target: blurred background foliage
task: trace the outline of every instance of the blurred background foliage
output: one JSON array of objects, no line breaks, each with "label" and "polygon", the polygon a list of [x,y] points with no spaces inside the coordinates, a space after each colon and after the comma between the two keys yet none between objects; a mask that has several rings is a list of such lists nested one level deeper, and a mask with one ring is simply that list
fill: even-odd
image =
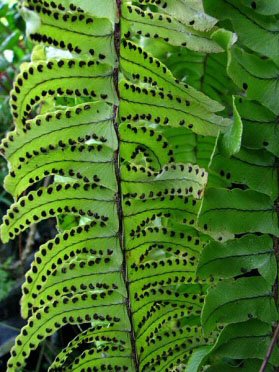
[{"label": "blurred background foliage", "polygon": [[[2,139],[7,132],[14,128],[9,106],[9,93],[12,87],[13,81],[21,63],[30,59],[30,55],[32,44],[24,37],[25,28],[25,24],[18,11],[16,1],[0,0],[0,135]],[[20,256],[18,241],[13,243],[5,245],[0,244],[0,370],[5,370],[5,363],[9,349],[21,323],[19,316],[19,310],[20,286],[24,269],[18,270],[18,264]],[[0,220],[13,200],[3,187],[3,181],[7,173],[7,165],[5,159],[0,156]]]},{"label": "blurred background foliage", "polygon": [[[0,133],[1,139],[13,126],[9,105],[9,93],[12,87],[13,81],[21,63],[30,59],[30,55],[32,44],[24,37],[25,28],[25,24],[18,11],[16,1],[0,0],[0,124]],[[1,215],[1,219],[11,201],[9,196],[1,186],[0,199],[1,207],[0,211]],[[0,169],[0,185],[4,184],[2,183],[7,171],[5,159],[1,158]]]}]

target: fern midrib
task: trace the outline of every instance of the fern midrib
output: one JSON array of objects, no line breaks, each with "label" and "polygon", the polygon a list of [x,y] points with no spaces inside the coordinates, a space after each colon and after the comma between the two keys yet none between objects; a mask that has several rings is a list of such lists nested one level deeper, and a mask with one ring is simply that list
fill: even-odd
[{"label": "fern midrib", "polygon": [[[115,169],[117,184],[117,195],[116,199],[119,223],[119,233],[120,245],[123,255],[122,272],[123,278],[126,288],[127,296],[126,303],[127,311],[130,322],[131,329],[130,334],[132,356],[131,356],[134,362],[135,370],[138,372],[139,370],[139,364],[136,346],[136,338],[134,330],[133,321],[133,317],[131,307],[131,301],[126,254],[125,243],[124,220],[124,214],[122,206],[122,182],[123,180],[121,176],[120,165],[120,158],[119,160],[120,152],[120,148],[121,142],[119,132],[119,119],[118,121],[119,106],[115,105],[114,108],[114,126],[115,130],[118,140],[118,148],[115,153],[114,160]],[[120,23],[121,17],[121,10],[122,2],[121,0],[117,0],[117,9],[119,17],[119,21],[115,24],[114,41],[115,48],[118,59],[118,65],[115,67],[113,75],[114,75],[114,82],[115,90],[119,100],[120,100],[119,85],[119,77],[120,69],[119,71],[120,55],[121,33],[121,27]]]}]

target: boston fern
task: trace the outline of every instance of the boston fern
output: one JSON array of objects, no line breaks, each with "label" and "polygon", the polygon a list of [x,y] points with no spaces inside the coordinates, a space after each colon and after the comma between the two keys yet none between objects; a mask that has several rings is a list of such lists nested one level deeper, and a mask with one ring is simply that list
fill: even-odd
[{"label": "boston fern", "polygon": [[[279,10],[277,1],[207,0],[203,3],[198,0],[52,0],[23,0],[19,5],[26,21],[28,35],[35,44],[31,62],[23,64],[10,96],[15,128],[2,142],[1,150],[8,162],[10,171],[4,186],[15,198],[3,221],[1,232],[3,242],[13,239],[35,223],[56,217],[58,234],[40,247],[26,276],[21,304],[22,315],[27,321],[11,350],[8,371],[24,371],[30,353],[45,339],[67,324],[78,325],[81,331],[55,358],[48,371],[199,371],[258,370],[268,350],[278,316],[276,306],[278,294],[277,283],[278,226],[277,211],[278,104],[277,99],[278,52],[277,17]],[[265,365],[272,372],[279,364],[279,352],[277,348]]]}]

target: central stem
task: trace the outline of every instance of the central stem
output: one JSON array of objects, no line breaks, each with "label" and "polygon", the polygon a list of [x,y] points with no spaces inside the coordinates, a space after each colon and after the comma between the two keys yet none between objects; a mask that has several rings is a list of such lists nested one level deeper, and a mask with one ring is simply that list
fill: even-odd
[{"label": "central stem", "polygon": [[[135,368],[137,372],[139,371],[139,366],[136,348],[136,344],[131,307],[130,298],[130,292],[128,276],[127,263],[125,244],[124,227],[124,215],[122,207],[121,177],[119,155],[120,151],[119,150],[121,145],[118,127],[118,107],[116,104],[114,107],[114,126],[115,130],[118,140],[118,149],[115,153],[114,161],[115,167],[116,177],[118,186],[118,190],[116,199],[119,223],[119,236],[121,248],[123,253],[123,257],[122,272],[124,281],[126,286],[127,296],[126,303],[128,315],[130,322],[131,329],[130,333],[130,337],[132,350],[132,357],[134,362]],[[117,64],[114,70],[114,83],[116,92],[119,100],[120,100],[118,85],[119,81],[119,64],[120,54],[121,32],[120,28],[121,8],[121,0],[116,0],[119,19],[119,22],[115,26],[115,36],[114,40],[116,53],[118,59]]]},{"label": "central stem", "polygon": [[[265,357],[262,364],[259,372],[265,372],[268,366],[269,361],[275,348],[278,343],[279,335],[279,324],[277,321],[277,323],[273,328],[273,336]],[[278,277],[279,275],[278,271],[279,265],[279,238],[275,236],[274,235],[273,240],[274,244],[273,244],[275,259],[276,257],[277,269],[277,273],[275,282],[273,288],[273,292],[274,300],[278,311],[279,309],[279,281]],[[274,206],[275,210],[277,214],[279,221],[279,198],[276,199]],[[277,170],[277,178],[278,188],[279,186],[279,175],[278,158],[276,158],[275,161],[275,166]]]}]

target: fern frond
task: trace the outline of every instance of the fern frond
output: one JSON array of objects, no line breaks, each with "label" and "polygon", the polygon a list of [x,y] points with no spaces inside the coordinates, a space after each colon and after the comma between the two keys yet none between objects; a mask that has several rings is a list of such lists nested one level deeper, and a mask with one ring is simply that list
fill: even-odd
[{"label": "fern frond", "polygon": [[191,86],[176,79],[174,77],[171,71],[158,59],[153,57],[153,55],[131,41],[124,39],[121,46],[120,53],[120,61],[122,70],[128,79],[136,82],[140,80],[144,82],[147,86],[165,89],[174,96],[178,96],[186,100],[191,100],[200,105],[203,105],[205,109],[211,112],[215,112],[223,110],[223,107],[218,102],[211,99]]},{"label": "fern frond", "polygon": [[217,189],[212,188],[207,190],[207,195],[203,202],[202,211],[200,215],[200,223],[205,229],[209,233],[222,240],[232,239],[235,234],[241,234],[250,232],[254,233],[258,232],[277,236],[279,232],[277,217],[274,211],[273,201],[267,196],[252,190],[241,190],[237,188],[232,190],[228,190],[223,188]]},{"label": "fern frond", "polygon": [[[200,213],[199,225],[220,243],[210,242],[201,255],[198,272],[204,279],[213,276],[225,279],[209,290],[203,310],[202,321],[205,328],[212,329],[216,323],[222,324],[224,328],[211,351],[206,356],[214,371],[229,365],[236,365],[241,358],[244,370],[258,370],[266,357],[274,326],[278,321],[278,294],[277,290],[278,262],[276,255],[279,234],[278,227],[278,151],[274,141],[278,142],[278,125],[276,118],[278,111],[278,103],[275,98],[277,86],[275,82],[278,73],[276,36],[276,18],[272,15],[278,11],[274,2],[260,1],[249,4],[245,1],[215,1],[205,0],[205,9],[220,20],[229,19],[239,37],[239,42],[228,51],[228,73],[239,89],[235,104],[243,120],[243,138],[241,147],[239,152],[228,159],[221,151],[216,151],[211,164],[209,174],[209,188],[206,193]],[[275,371],[278,367],[278,350],[276,346],[272,355],[265,370]],[[255,353],[248,351],[249,345],[252,341]],[[220,366],[215,360],[221,360]]]},{"label": "fern frond", "polygon": [[116,56],[114,46],[114,22],[116,18],[116,5],[114,1],[108,0],[94,2],[94,6],[89,6],[84,2],[80,2],[75,5],[75,2],[61,1],[58,3],[51,1],[43,1],[25,0],[21,6],[21,11],[26,22],[27,29],[27,33],[31,40],[36,43],[40,43],[67,51],[77,56],[87,54],[92,57],[100,58],[103,61],[112,65],[116,62]]},{"label": "fern frond", "polygon": [[206,299],[206,305],[202,314],[202,320],[205,331],[207,332],[215,328],[216,323],[238,323],[252,318],[256,318],[268,323],[271,323],[277,320],[278,316],[272,293],[269,286],[263,278],[259,277],[255,277],[253,278],[241,278],[235,281],[222,281],[213,289],[209,293]]},{"label": "fern frond", "polygon": [[244,146],[249,149],[262,150],[266,149],[270,153],[278,157],[279,153],[277,143],[279,137],[278,130],[278,124],[276,121],[276,115],[268,109],[257,102],[246,99],[242,97],[238,97],[236,103],[239,112],[242,118],[244,124],[242,141]]},{"label": "fern frond", "polygon": [[[271,57],[277,57],[279,52],[278,45],[278,34],[273,32],[276,28],[274,23],[274,19],[271,19],[272,15],[278,13],[278,5],[273,1],[260,1],[258,7],[256,2],[248,7],[247,6],[248,1],[244,0],[229,1],[219,0],[217,2],[213,0],[205,0],[205,9],[211,14],[215,14],[216,18],[221,19],[230,19],[236,32],[239,36],[239,39],[242,44],[260,54]],[[258,10],[270,15],[270,18],[264,16],[258,13]],[[246,6],[242,6],[244,2]]]},{"label": "fern frond", "polygon": [[87,60],[79,59],[53,59],[46,61],[40,61],[32,62],[26,66],[18,76],[14,84],[14,89],[11,93],[11,106],[17,127],[22,128],[26,127],[26,122],[34,107],[41,103],[48,97],[53,97],[54,95],[65,96],[77,96],[88,97],[97,100],[102,100],[113,103],[117,102],[113,87],[111,66],[99,62],[91,59]]},{"label": "fern frond", "polygon": [[176,46],[186,47],[197,52],[214,53],[218,53],[222,52],[222,48],[214,41],[210,37],[210,33],[204,33],[200,31],[196,31],[193,27],[183,24],[177,19],[169,15],[165,15],[164,12],[158,12],[146,11],[134,5],[129,1],[124,1],[122,8],[122,29],[124,34],[131,32],[137,35],[141,35],[148,38],[157,38],[170,44]]},{"label": "fern frond", "polygon": [[262,60],[261,57],[247,52],[242,49],[234,48],[232,54],[228,70],[229,73],[236,84],[244,89],[248,98],[259,102],[265,106],[277,115],[279,113],[277,100],[275,98],[278,93],[277,82],[276,84],[277,78],[278,66],[271,60]]},{"label": "fern frond", "polygon": [[276,278],[277,267],[276,264],[276,260],[273,249],[273,239],[267,235],[258,236],[249,234],[238,239],[229,240],[224,243],[213,241],[206,245],[199,261],[198,268],[199,275],[204,278],[211,276],[223,278],[229,278],[239,276],[257,269],[267,282],[272,285]]},{"label": "fern frond", "polygon": [[[215,292],[210,292],[202,316],[209,335],[203,333],[201,315],[206,293],[215,279],[197,276],[198,262],[201,253],[206,245],[215,247],[211,236],[233,237],[254,223],[254,216],[264,214],[267,223],[261,228],[264,233],[277,233],[269,197],[275,194],[275,186],[271,193],[264,187],[251,191],[244,193],[221,191],[223,198],[214,194],[225,183],[218,176],[218,137],[233,138],[232,144],[223,140],[228,151],[236,154],[240,141],[241,121],[235,108],[235,118],[222,116],[223,104],[206,94],[212,89],[201,89],[176,79],[172,71],[155,54],[162,44],[175,51],[182,50],[204,62],[210,53],[224,57],[224,48],[216,40],[216,19],[204,13],[201,1],[165,1],[165,5],[152,0],[123,1],[121,10],[114,0],[97,0],[92,4],[85,0],[59,1],[26,0],[21,4],[27,23],[27,34],[37,43],[30,63],[23,65],[11,93],[11,103],[16,129],[3,140],[0,149],[9,162],[9,172],[4,185],[14,197],[14,203],[8,212],[1,230],[3,241],[13,238],[34,223],[55,217],[57,221],[57,235],[39,248],[23,286],[22,315],[29,320],[17,338],[8,365],[8,371],[23,370],[30,354],[45,339],[67,324],[83,326],[81,332],[59,354],[50,367],[50,371],[120,370],[129,371],[169,371],[180,370],[202,358],[219,334],[215,323],[223,320],[218,307],[227,306],[244,288],[234,288],[228,300],[219,298],[211,305]],[[215,211],[215,207],[225,208],[231,203],[241,211],[240,217],[249,215],[244,226],[238,220],[235,225],[223,229],[224,217]],[[239,178],[234,171],[236,157],[229,164],[234,178],[252,187],[255,183],[246,167],[245,151],[236,156],[244,163]],[[261,277],[255,295],[264,296],[260,301],[262,313],[269,294],[269,286],[265,286]],[[209,169],[216,177],[205,194]],[[268,322],[275,318],[274,307],[270,299],[271,315],[260,318]],[[154,55],[147,50],[148,39],[153,41]],[[228,212],[228,222],[233,221],[236,211]],[[197,223],[199,215],[201,223],[208,228],[202,232]],[[121,31],[115,24],[118,20],[117,10],[121,16]],[[218,91],[223,82],[222,78],[214,87]],[[268,178],[273,181],[273,173],[268,169]],[[213,63],[215,71],[219,60],[217,56]],[[216,317],[210,317],[211,310],[217,313]],[[216,288],[226,286],[222,281]],[[261,195],[255,204],[253,199]]]}]

